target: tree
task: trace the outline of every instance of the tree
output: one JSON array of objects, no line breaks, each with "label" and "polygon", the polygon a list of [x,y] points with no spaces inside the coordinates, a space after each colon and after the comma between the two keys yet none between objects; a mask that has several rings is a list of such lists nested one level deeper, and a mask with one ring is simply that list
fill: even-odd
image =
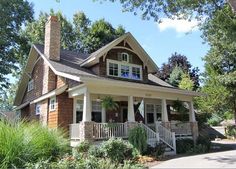
[{"label": "tree", "polygon": [[189,75],[185,73],[183,74],[182,75],[180,83],[179,81],[179,86],[178,87],[182,89],[189,90],[193,90],[194,84],[195,83],[191,80]]},{"label": "tree", "polygon": [[[123,6],[123,11],[133,12],[136,16],[138,14],[136,13],[141,13],[142,19],[148,19],[152,18],[156,21],[160,22],[163,17],[173,18],[184,19],[190,19],[195,18],[199,20],[204,20],[204,18],[209,17],[211,18],[216,11],[222,9],[227,2],[227,0],[141,0],[137,1],[123,0],[119,0],[120,2]],[[116,0],[109,0],[112,2],[118,1]]]},{"label": "tree", "polygon": [[[214,95],[210,96],[209,98],[218,104],[222,108],[217,107],[212,110],[214,111],[218,111],[218,109],[224,112],[229,110],[234,113],[235,118],[236,116],[236,87],[235,89],[236,83],[236,47],[235,49],[236,43],[236,38],[235,40],[236,32],[236,17],[229,6],[225,6],[222,10],[217,11],[212,18],[213,19],[208,19],[206,23],[202,27],[204,39],[208,42],[211,48],[207,54],[204,59],[206,63],[205,64],[206,69],[205,73],[207,82],[204,84],[209,86],[207,86],[202,89],[209,89],[205,91],[210,94],[215,91]],[[217,98],[215,94],[220,94]],[[214,82],[215,86],[211,86]],[[216,102],[222,102],[220,104]],[[221,89],[222,91],[218,93]],[[218,90],[216,87],[217,84]]]},{"label": "tree", "polygon": [[15,53],[18,49],[20,45],[23,40],[20,36],[19,33],[19,29],[20,31],[22,25],[31,20],[33,16],[33,11],[32,6],[28,1],[22,0],[4,0],[0,1],[0,14],[1,12],[0,18],[1,22],[0,23],[0,57],[0,93],[2,93],[4,88],[8,88],[9,85],[8,78],[5,76],[10,74],[19,67],[17,65],[18,61],[18,58]]},{"label": "tree", "polygon": [[184,73],[181,67],[177,66],[173,69],[173,70],[170,75],[170,79],[169,77],[168,82],[172,85],[176,87],[178,87],[180,82],[182,78],[182,76]]},{"label": "tree", "polygon": [[[160,78],[165,81],[168,81],[170,77],[170,75],[176,67],[181,67],[182,71],[187,74],[189,74],[190,78],[194,83],[194,85],[193,90],[197,90],[200,84],[199,83],[199,69],[196,67],[192,68],[192,66],[188,60],[186,56],[179,54],[175,52],[176,53],[172,54],[170,58],[168,58],[168,63],[163,63],[160,69],[157,73],[156,75]],[[178,84],[174,84],[177,85],[178,87]]]}]

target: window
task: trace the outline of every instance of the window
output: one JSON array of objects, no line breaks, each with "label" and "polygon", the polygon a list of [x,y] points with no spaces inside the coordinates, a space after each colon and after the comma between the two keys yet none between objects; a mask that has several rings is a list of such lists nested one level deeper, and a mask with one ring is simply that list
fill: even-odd
[{"label": "window", "polygon": [[78,122],[82,121],[83,113],[83,100],[77,100],[76,105],[76,123],[80,123]]},{"label": "window", "polygon": [[146,111],[147,119],[147,123],[154,123],[154,105],[152,104],[146,104]]},{"label": "window", "polygon": [[114,76],[118,76],[118,64],[114,63],[109,63],[109,75]]},{"label": "window", "polygon": [[51,99],[50,97],[49,110],[50,111],[54,111],[56,108],[56,97],[52,97]]},{"label": "window", "polygon": [[41,104],[37,103],[35,105],[35,113],[36,115],[40,115],[40,105]]},{"label": "window", "polygon": [[101,122],[102,119],[101,114],[102,109],[101,104],[100,102],[93,101],[92,104],[92,121],[99,122]]},{"label": "window", "polygon": [[142,66],[140,65],[131,64],[127,63],[124,63],[120,61],[113,60],[107,59],[107,75],[109,76],[113,76],[117,77],[126,78],[137,80],[142,80]]},{"label": "window", "polygon": [[129,55],[126,53],[121,53],[121,57],[122,61],[129,62]]},{"label": "window", "polygon": [[161,114],[162,110],[161,109],[161,105],[156,105],[156,116],[158,121],[161,121]]},{"label": "window", "polygon": [[129,66],[123,65],[121,65],[121,77],[128,78],[129,78]]},{"label": "window", "polygon": [[27,89],[28,92],[34,89],[34,80],[32,78],[28,83],[28,91]]},{"label": "window", "polygon": [[132,67],[132,79],[140,79],[141,77],[140,72],[141,72],[139,67]]}]

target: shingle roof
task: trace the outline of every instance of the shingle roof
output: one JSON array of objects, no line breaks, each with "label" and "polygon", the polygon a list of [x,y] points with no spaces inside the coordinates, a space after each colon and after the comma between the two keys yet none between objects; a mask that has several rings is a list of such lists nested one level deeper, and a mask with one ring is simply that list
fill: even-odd
[{"label": "shingle roof", "polygon": [[[46,57],[45,57],[49,63],[53,66],[54,69],[60,72],[67,73],[72,75],[83,76],[96,76],[91,70],[84,68],[83,68],[79,65],[82,61],[88,57],[88,56],[89,55],[67,50],[61,50],[60,54],[61,60],[59,61],[55,61],[51,60]],[[39,52],[40,52],[42,56],[44,52],[44,46],[42,45],[37,44],[35,45],[34,45]]]}]

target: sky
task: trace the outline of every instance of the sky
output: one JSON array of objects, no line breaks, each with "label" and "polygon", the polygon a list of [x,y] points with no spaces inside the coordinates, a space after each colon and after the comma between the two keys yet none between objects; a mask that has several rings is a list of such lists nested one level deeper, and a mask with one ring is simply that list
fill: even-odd
[{"label": "sky", "polygon": [[196,25],[197,25],[197,21],[193,20],[190,22],[183,20],[171,20],[163,17],[163,23],[158,24],[152,20],[147,21],[141,19],[140,15],[135,15],[129,12],[122,12],[122,6],[118,3],[114,3],[107,1],[100,2],[99,0],[94,2],[93,0],[58,0],[60,1],[52,0],[28,0],[34,4],[35,18],[37,18],[40,11],[49,12],[51,8],[55,11],[61,11],[68,19],[72,21],[73,14],[79,11],[83,11],[90,20],[93,21],[98,20],[102,18],[109,22],[116,28],[119,24],[123,26],[127,32],[131,32],[141,45],[160,68],[163,62],[167,62],[172,53],[176,52],[185,55],[194,67],[198,67],[202,73],[204,70],[204,63],[202,60],[209,48],[207,45],[202,43],[201,32]]}]

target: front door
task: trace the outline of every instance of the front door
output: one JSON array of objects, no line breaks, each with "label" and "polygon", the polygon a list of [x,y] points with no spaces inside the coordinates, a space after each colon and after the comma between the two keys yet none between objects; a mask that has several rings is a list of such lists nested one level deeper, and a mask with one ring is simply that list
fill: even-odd
[{"label": "front door", "polygon": [[122,123],[123,122],[124,124],[124,122],[128,121],[128,109],[125,105],[124,107],[121,107]]}]

